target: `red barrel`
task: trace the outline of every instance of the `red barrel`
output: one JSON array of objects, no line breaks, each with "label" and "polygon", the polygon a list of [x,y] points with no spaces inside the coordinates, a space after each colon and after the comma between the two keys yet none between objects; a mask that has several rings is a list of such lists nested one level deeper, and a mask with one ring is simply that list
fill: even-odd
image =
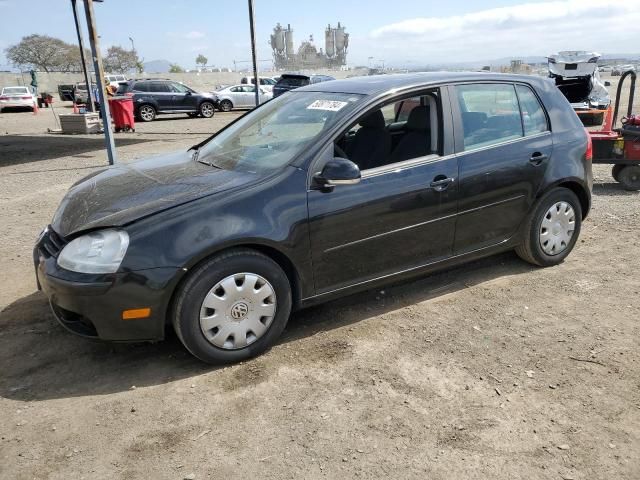
[{"label": "red barrel", "polygon": [[135,130],[133,101],[132,98],[124,96],[114,97],[108,99],[112,119],[113,120],[116,132],[123,130]]}]

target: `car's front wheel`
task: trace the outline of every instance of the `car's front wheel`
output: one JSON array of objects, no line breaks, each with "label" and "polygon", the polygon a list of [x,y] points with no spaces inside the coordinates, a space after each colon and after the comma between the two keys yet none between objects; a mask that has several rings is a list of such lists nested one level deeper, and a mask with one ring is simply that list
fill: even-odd
[{"label": "car's front wheel", "polygon": [[229,100],[222,100],[219,104],[219,109],[224,112],[228,112],[232,110],[233,106],[232,102]]},{"label": "car's front wheel", "polygon": [[581,229],[582,211],[580,202],[575,193],[568,189],[560,187],[549,191],[539,200],[523,226],[522,243],[516,249],[516,253],[524,260],[532,264],[545,267],[559,264],[569,255],[577,240]]},{"label": "car's front wheel", "polygon": [[254,250],[238,249],[221,254],[205,262],[191,273],[177,294],[173,310],[173,325],[178,336],[184,345],[194,356],[207,363],[223,363],[236,362],[258,355],[273,345],[285,327],[291,311],[292,301],[290,283],[282,268],[270,258]]},{"label": "car's front wheel", "polygon": [[200,114],[205,118],[210,118],[214,116],[215,111],[215,107],[213,103],[211,102],[206,102],[206,101],[201,103],[199,110]]}]

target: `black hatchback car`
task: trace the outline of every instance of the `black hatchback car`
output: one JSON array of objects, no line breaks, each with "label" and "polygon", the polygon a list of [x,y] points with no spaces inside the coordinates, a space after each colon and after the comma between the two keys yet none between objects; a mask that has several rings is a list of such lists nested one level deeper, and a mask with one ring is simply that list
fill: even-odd
[{"label": "black hatchback car", "polygon": [[302,87],[328,81],[335,80],[334,77],[326,75],[310,75],[289,73],[281,74],[281,76],[273,87],[273,96],[274,98],[288,91]]},{"label": "black hatchback car", "polygon": [[181,83],[165,79],[146,78],[131,80],[120,83],[116,94],[133,97],[134,109],[135,114],[138,119],[147,122],[153,121],[158,114],[173,113],[185,113],[192,117],[201,116],[205,118],[212,118],[215,112],[216,102],[215,95],[208,93],[200,93]]},{"label": "black hatchback car", "polygon": [[510,249],[532,264],[548,267],[562,262],[575,245],[591,202],[591,148],[587,134],[566,99],[550,81],[535,77],[510,75],[434,73],[357,78],[306,86],[262,105],[189,150],[105,169],[77,182],[64,197],[50,225],[42,233],[33,251],[38,283],[49,299],[54,315],[64,327],[77,334],[109,340],[161,340],[170,323],[190,353],[207,362],[238,361],[259,354],[275,342],[284,329],[291,310]]}]

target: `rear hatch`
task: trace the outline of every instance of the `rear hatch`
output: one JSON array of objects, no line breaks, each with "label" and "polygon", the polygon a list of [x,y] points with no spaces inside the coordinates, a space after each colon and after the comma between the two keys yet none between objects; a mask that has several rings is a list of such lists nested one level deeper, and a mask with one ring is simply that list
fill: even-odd
[{"label": "rear hatch", "polygon": [[305,75],[299,75],[283,74],[276,84],[273,88],[274,97],[291,90],[305,86],[310,85],[310,78]]}]

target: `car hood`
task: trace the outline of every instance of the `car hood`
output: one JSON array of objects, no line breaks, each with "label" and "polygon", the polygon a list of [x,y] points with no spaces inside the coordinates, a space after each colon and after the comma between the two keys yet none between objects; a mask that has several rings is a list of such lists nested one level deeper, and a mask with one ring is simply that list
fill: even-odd
[{"label": "car hood", "polygon": [[63,199],[54,216],[51,225],[56,232],[63,236],[72,235],[81,231],[102,227],[121,226],[152,214],[210,195],[255,182],[259,177],[255,174],[220,169],[196,162],[192,160],[192,151],[183,151],[108,168],[84,178],[72,186]]}]

